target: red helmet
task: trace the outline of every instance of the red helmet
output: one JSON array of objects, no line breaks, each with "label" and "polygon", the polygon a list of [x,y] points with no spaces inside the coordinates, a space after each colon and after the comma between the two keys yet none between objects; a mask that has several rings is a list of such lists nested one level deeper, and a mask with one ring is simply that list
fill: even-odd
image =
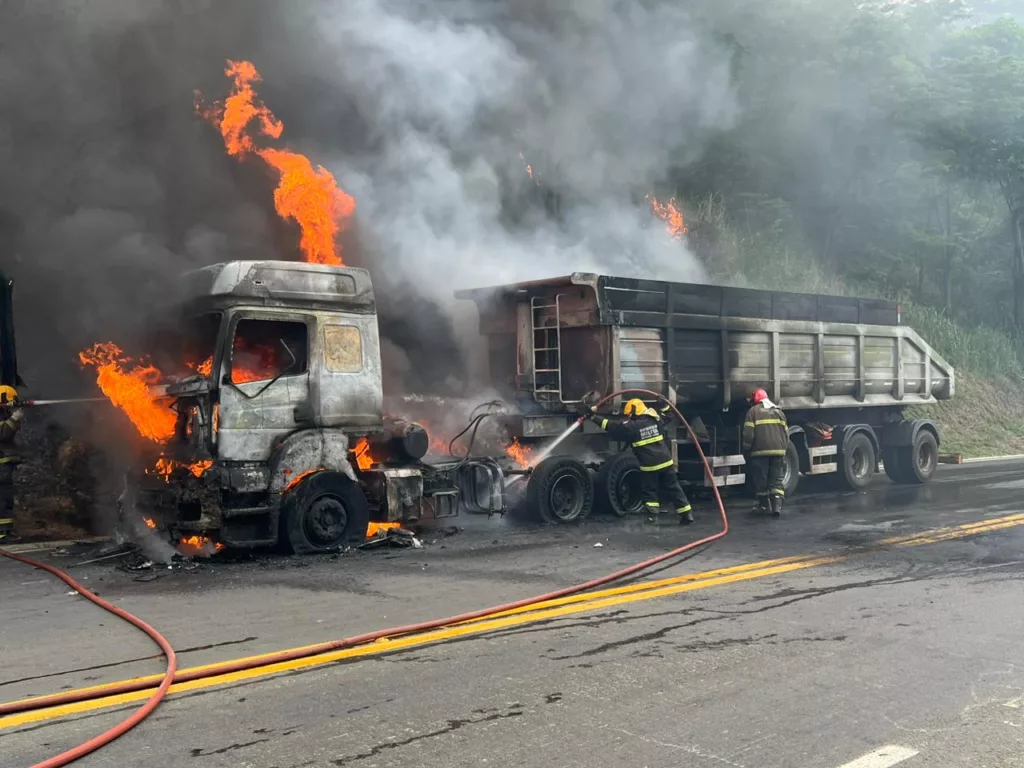
[{"label": "red helmet", "polygon": [[756,388],[752,394],[751,399],[754,404],[760,403],[763,401],[768,399],[768,395],[766,391],[761,388]]}]

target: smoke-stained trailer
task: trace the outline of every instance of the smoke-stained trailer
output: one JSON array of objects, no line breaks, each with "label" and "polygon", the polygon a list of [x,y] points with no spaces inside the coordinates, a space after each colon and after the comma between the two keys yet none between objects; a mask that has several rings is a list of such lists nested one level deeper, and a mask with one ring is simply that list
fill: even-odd
[{"label": "smoke-stained trailer", "polygon": [[[481,333],[487,338],[492,385],[522,411],[518,434],[524,442],[539,442],[561,433],[576,416],[588,392],[607,393],[630,388],[650,389],[671,399],[699,428],[705,452],[714,464],[717,485],[745,484],[739,439],[750,393],[762,387],[789,415],[791,441],[787,455],[786,492],[795,492],[800,474],[838,473],[847,488],[865,487],[883,457],[886,471],[896,482],[917,483],[929,480],[937,465],[940,430],[933,421],[904,419],[904,408],[932,404],[954,396],[954,370],[916,332],[901,323],[900,308],[893,302],[621,278],[574,272],[570,276],[457,292],[458,298],[474,300],[479,309]],[[597,503],[620,513],[638,509],[635,479],[620,471],[602,471],[598,466]],[[682,479],[691,484],[706,484],[696,451],[680,430],[675,439]],[[602,433],[589,430],[566,450],[611,456],[618,448]]]}]

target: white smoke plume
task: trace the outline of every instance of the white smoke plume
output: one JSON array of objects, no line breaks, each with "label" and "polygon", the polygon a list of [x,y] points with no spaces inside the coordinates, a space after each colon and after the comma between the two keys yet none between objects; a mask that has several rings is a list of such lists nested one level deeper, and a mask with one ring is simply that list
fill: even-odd
[{"label": "white smoke plume", "polygon": [[[287,4],[268,0],[136,0],[5,0],[0,6],[0,100],[7,116],[0,124],[0,264],[18,280],[16,303],[23,372],[36,395],[68,393],[61,381],[74,377],[77,351],[98,339],[113,338],[128,346],[152,301],[180,271],[231,258],[295,258],[297,233],[274,214],[266,170],[225,156],[218,133],[191,111],[194,89],[213,99],[226,94],[225,59],[251,59],[264,76],[259,95],[286,123],[284,141],[331,169],[357,201],[356,233],[347,255],[373,269],[393,356],[416,373],[451,350],[452,289],[582,271],[700,281],[702,272],[681,241],[670,239],[644,200],[675,167],[697,158],[710,135],[730,125],[734,111],[728,54],[696,27],[680,3],[606,0],[318,0]],[[413,323],[404,317],[414,299],[426,311]]]}]

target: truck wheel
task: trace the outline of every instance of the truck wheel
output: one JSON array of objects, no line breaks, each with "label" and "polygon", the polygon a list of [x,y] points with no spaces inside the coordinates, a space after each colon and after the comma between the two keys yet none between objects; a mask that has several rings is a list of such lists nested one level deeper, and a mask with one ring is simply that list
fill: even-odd
[{"label": "truck wheel", "polygon": [[543,460],[532,472],[527,489],[527,505],[543,522],[560,524],[577,522],[585,518],[591,513],[594,501],[594,484],[589,472],[582,463],[570,457],[554,456]]},{"label": "truck wheel", "polygon": [[786,454],[784,458],[783,475],[783,488],[787,498],[791,498],[796,492],[800,481],[800,464],[798,450],[794,443],[790,441],[787,446]]},{"label": "truck wheel", "polygon": [[903,484],[922,484],[929,481],[937,468],[938,460],[938,443],[933,433],[926,429],[921,429],[918,433],[912,446],[898,448],[898,464],[900,475],[896,482]]},{"label": "truck wheel", "polygon": [[640,513],[643,508],[639,463],[633,454],[623,452],[611,456],[600,467],[595,482],[596,504],[601,511],[621,517]]},{"label": "truck wheel", "polygon": [[903,484],[907,483],[906,476],[906,471],[903,464],[903,456],[899,453],[900,449],[895,447],[891,447],[884,452],[882,457],[884,469],[887,475],[894,483]]},{"label": "truck wheel", "polygon": [[862,433],[856,433],[844,442],[839,460],[840,464],[839,472],[844,485],[851,490],[859,490],[868,487],[877,468],[877,458],[873,443],[868,436]]},{"label": "truck wheel", "polygon": [[369,518],[369,510],[366,498],[359,485],[341,473],[322,471],[309,476],[294,489],[286,493],[282,501],[280,529],[282,541],[286,541],[293,552],[299,554],[333,551],[347,544],[357,545],[365,541]]}]

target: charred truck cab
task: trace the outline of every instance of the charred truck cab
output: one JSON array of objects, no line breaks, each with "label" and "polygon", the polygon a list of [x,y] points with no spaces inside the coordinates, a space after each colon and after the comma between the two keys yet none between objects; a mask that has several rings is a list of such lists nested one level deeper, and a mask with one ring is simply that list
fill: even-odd
[{"label": "charred truck cab", "polygon": [[[428,449],[428,435],[420,425],[384,417],[379,338],[370,274],[361,269],[276,261],[240,262],[220,264],[191,273],[185,277],[185,306],[194,374],[161,388],[160,395],[172,401],[178,416],[175,436],[166,447],[165,472],[141,472],[130,484],[133,506],[155,526],[181,536],[212,535],[227,546],[248,547],[287,543],[296,552],[325,551],[365,539],[369,520],[409,522],[455,515],[460,502],[460,478],[480,472],[478,463],[452,461],[426,465],[420,461]],[[486,467],[485,476],[496,477],[500,489],[500,468]]]}]

